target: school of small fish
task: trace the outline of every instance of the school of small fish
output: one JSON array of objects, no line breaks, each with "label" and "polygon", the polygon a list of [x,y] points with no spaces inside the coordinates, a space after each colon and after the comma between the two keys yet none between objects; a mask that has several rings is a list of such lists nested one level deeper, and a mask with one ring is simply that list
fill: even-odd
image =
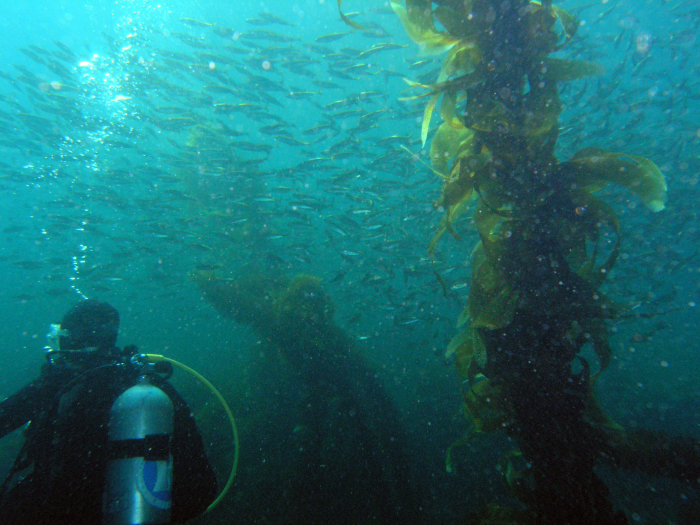
[{"label": "school of small fish", "polygon": [[[362,23],[363,30],[350,29],[338,19],[330,33],[315,34],[299,22],[265,11],[232,29],[214,21],[183,17],[166,27],[137,26],[102,33],[102,42],[75,47],[56,40],[49,46],[21,46],[22,62],[0,64],[0,195],[24,212],[3,217],[4,246],[0,256],[7,266],[26,275],[31,285],[14,300],[112,293],[128,286],[131,294],[178,300],[192,271],[232,272],[249,262],[293,274],[303,272],[321,276],[340,307],[339,313],[362,342],[380,326],[393,331],[426,328],[426,339],[443,319],[446,338],[469,289],[468,254],[477,236],[468,223],[460,223],[460,250],[444,247],[433,261],[425,249],[441,215],[432,205],[441,188],[419,139],[425,100],[401,100],[407,79],[424,83],[435,82],[442,57],[422,56],[405,34],[391,9],[380,7],[344,16]],[[583,26],[567,55],[604,64],[605,74],[561,86],[563,112],[559,140],[562,158],[588,144],[650,157],[661,166],[670,183],[669,209],[659,221],[646,215],[623,217],[626,250],[613,291],[652,307],[680,299],[672,275],[697,270],[697,208],[700,173],[700,75],[698,45],[700,10],[691,2],[653,2],[665,20],[675,22],[666,29],[643,27],[628,1],[565,5]],[[635,205],[622,194],[614,204],[624,212]]]}]

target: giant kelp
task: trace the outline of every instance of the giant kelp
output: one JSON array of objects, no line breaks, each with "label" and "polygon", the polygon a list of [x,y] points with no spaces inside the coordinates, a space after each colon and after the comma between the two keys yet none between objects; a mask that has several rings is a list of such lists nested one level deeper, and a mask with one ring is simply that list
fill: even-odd
[{"label": "giant kelp", "polygon": [[290,279],[280,272],[272,270],[262,274],[258,269],[247,268],[233,278],[222,278],[211,272],[198,272],[193,276],[205,298],[221,315],[253,327],[278,353],[280,360],[289,366],[301,381],[306,393],[300,408],[299,422],[293,432],[297,450],[289,450],[285,457],[296,458],[285,481],[284,500],[277,503],[283,508],[283,523],[412,523],[418,521],[417,488],[411,484],[411,465],[407,458],[406,445],[397,411],[373,372],[353,347],[351,340],[333,320],[335,305],[317,277],[302,274]]},{"label": "giant kelp", "polygon": [[[412,40],[426,53],[446,52],[439,76],[432,85],[407,81],[409,88],[426,90],[407,99],[428,98],[420,136],[425,145],[433,112],[438,106],[443,121],[433,136],[430,151],[433,171],[442,177],[442,194],[435,204],[445,214],[428,248],[431,256],[444,233],[459,237],[453,225],[469,208],[480,239],[472,252],[472,272],[468,303],[458,322],[461,331],[449,345],[447,355],[453,355],[464,386],[464,409],[473,424],[472,433],[504,429],[514,438],[527,463],[526,473],[517,471],[509,458],[502,469],[511,488],[529,508],[532,522],[544,524],[624,524],[627,518],[608,501],[608,490],[593,470],[602,457],[618,465],[650,471],[664,463],[666,474],[684,478],[684,464],[697,472],[697,446],[677,442],[675,451],[683,460],[661,453],[670,441],[654,433],[654,439],[624,429],[609,419],[595,400],[592,390],[595,377],[607,367],[612,355],[605,322],[624,314],[624,308],[604,295],[601,288],[620,252],[620,226],[615,211],[595,193],[612,182],[634,193],[653,213],[664,209],[667,185],[658,167],[646,158],[595,148],[582,149],[565,162],[555,156],[562,107],[557,84],[603,72],[596,64],[550,56],[568,43],[577,31],[579,21],[550,1],[510,0],[391,0],[391,4]],[[599,360],[596,375],[581,352],[590,346]]]}]

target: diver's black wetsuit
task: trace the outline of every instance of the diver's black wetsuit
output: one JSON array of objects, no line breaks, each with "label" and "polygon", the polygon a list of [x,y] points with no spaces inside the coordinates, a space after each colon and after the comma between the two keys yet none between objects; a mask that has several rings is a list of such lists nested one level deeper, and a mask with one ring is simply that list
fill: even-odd
[{"label": "diver's black wetsuit", "polygon": [[[44,365],[40,377],[15,394],[0,403],[0,438],[29,421],[24,447],[3,487],[0,504],[0,525],[97,525],[101,523],[103,493],[107,459],[106,455],[109,411],[118,396],[137,382],[140,372],[131,366],[117,363],[123,361],[128,352],[116,349],[108,355],[90,357],[91,363],[82,362],[78,368],[54,364]],[[187,404],[174,388],[160,376],[149,374],[152,383],[166,393],[173,403],[175,411],[173,438],[171,444],[173,463],[172,523],[179,523],[201,514],[214,499],[217,492],[216,478],[205,454],[202,440]],[[135,347],[130,347],[130,354],[135,353]]]}]

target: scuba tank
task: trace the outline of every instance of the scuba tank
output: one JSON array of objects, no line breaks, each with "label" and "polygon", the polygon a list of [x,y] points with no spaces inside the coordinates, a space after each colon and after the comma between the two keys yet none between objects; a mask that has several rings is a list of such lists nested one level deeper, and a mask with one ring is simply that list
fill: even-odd
[{"label": "scuba tank", "polygon": [[123,392],[112,405],[109,416],[108,445],[107,455],[108,459],[103,500],[102,524],[107,525],[142,525],[169,524],[171,520],[172,467],[171,441],[173,432],[174,410],[173,403],[163,391],[151,384],[147,376],[141,376],[136,385]]}]

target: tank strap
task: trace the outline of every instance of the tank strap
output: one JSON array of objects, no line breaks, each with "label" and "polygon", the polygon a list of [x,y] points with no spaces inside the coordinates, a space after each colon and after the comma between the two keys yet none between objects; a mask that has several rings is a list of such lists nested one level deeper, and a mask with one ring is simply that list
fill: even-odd
[{"label": "tank strap", "polygon": [[107,456],[108,460],[116,460],[143,457],[145,461],[166,461],[170,458],[171,452],[171,436],[167,434],[154,434],[138,439],[130,439],[113,441],[109,441],[107,447]]}]

